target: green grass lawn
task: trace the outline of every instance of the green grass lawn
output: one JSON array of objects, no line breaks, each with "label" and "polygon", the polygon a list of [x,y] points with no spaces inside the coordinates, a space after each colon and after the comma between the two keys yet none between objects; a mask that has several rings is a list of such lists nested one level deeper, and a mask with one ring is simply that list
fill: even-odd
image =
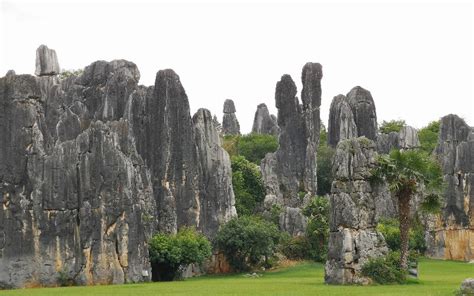
[{"label": "green grass lawn", "polygon": [[454,291],[458,289],[462,280],[468,277],[474,277],[474,264],[459,262],[422,259],[419,266],[420,280],[403,285],[371,286],[326,286],[323,281],[324,269],[322,264],[312,263],[302,263],[296,266],[277,271],[265,272],[261,278],[247,278],[242,275],[205,276],[182,281],[138,284],[80,287],[53,288],[24,289],[4,291],[0,291],[0,295],[100,295],[112,295],[116,296],[127,295],[365,295],[395,295],[400,296],[423,295],[453,295]]}]

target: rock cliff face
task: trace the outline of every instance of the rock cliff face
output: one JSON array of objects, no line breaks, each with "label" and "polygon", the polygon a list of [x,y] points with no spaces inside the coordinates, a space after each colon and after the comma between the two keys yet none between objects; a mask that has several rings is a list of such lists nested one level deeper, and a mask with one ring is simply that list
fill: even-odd
[{"label": "rock cliff face", "polygon": [[377,218],[377,207],[380,207],[379,200],[386,200],[381,198],[378,190],[372,187],[368,180],[370,176],[370,171],[376,160],[375,144],[365,137],[348,139],[340,142],[337,146],[333,167],[334,179],[332,186],[330,198],[330,219],[329,223],[330,229],[328,255],[325,270],[325,282],[329,284],[359,284],[369,281],[361,275],[361,268],[368,259],[384,255],[388,251],[383,236],[376,231]]},{"label": "rock cliff face", "polygon": [[158,71],[155,86],[150,87],[138,86],[140,74],[135,64],[123,60],[95,62],[86,68],[80,76],[72,76],[61,80],[45,69],[54,68],[54,59],[44,58],[52,52],[41,46],[38,50],[39,77],[9,73],[0,80],[0,170],[0,287],[15,287],[55,285],[59,272],[78,284],[95,284],[136,282],[150,279],[151,271],[148,256],[148,240],[156,230],[173,232],[183,225],[195,226],[211,238],[215,234],[219,225],[236,215],[232,187],[229,157],[221,147],[217,132],[208,111],[200,110],[193,121],[190,115],[187,97],[177,75],[171,70]]},{"label": "rock cliff face", "polygon": [[252,129],[252,133],[263,134],[267,134],[277,136],[279,133],[279,129],[276,117],[270,114],[266,105],[263,103],[258,105],[255,113],[253,125]]},{"label": "rock cliff face", "polygon": [[370,92],[357,85],[346,96],[340,95],[336,96],[331,103],[328,127],[328,142],[332,147],[336,147],[337,143],[342,140],[351,138],[364,136],[374,141],[377,139],[377,121],[376,110],[374,102]]},{"label": "rock cliff face", "polygon": [[380,153],[387,154],[393,149],[401,149],[406,150],[418,148],[420,147],[420,142],[418,137],[418,133],[416,129],[410,126],[405,126],[398,132],[391,132],[388,134],[378,134],[376,143],[377,147],[377,151]]},{"label": "rock cliff face", "polygon": [[296,95],[297,91],[295,83],[289,75],[283,75],[281,79],[276,86],[275,99],[278,110],[278,124],[280,128],[279,147],[275,153],[268,154],[262,161],[261,168],[266,190],[265,205],[269,206],[275,204],[282,206],[283,210],[280,216],[280,227],[294,235],[303,234],[307,219],[301,214],[301,209],[316,192],[316,148],[318,148],[320,127],[319,110],[321,99],[321,91],[322,65],[315,63],[307,63],[304,67],[302,73],[302,81],[303,85],[302,96],[303,105],[300,105]]},{"label": "rock cliff face", "polygon": [[474,260],[474,139],[472,136],[472,129],[462,119],[455,115],[447,115],[441,119],[441,123],[438,144],[435,153],[441,162],[446,186],[444,194],[444,207],[440,216],[436,217],[435,221],[431,224],[427,238],[429,254],[434,257],[457,260]]},{"label": "rock cliff face", "polygon": [[222,133],[225,135],[239,135],[240,133],[240,127],[239,123],[235,114],[236,110],[233,100],[228,99],[224,101],[223,113],[224,113],[222,125]]}]

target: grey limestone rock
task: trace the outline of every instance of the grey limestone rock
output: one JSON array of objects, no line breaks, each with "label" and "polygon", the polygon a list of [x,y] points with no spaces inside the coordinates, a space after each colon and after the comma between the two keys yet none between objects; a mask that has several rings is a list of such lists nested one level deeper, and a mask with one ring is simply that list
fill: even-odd
[{"label": "grey limestone rock", "polygon": [[428,225],[429,231],[427,236],[428,248],[428,254],[434,257],[455,260],[463,260],[468,261],[474,259],[474,249],[471,243],[474,237],[474,140],[470,135],[472,131],[471,127],[465,123],[465,121],[456,115],[451,114],[441,118],[440,132],[437,146],[434,153],[440,161],[444,176],[444,180],[446,184],[444,191],[444,202],[442,210],[442,214],[434,218],[432,222]]},{"label": "grey limestone rock", "polygon": [[[210,237],[214,236],[220,224],[235,216],[229,156],[220,146],[220,139],[208,111],[200,110],[193,121],[190,115],[188,99],[177,74],[170,70],[159,71],[153,87],[138,86],[140,74],[135,64],[120,59],[112,62],[98,61],[85,68],[81,75],[60,79],[54,76],[15,75],[13,71],[0,79],[0,137],[5,140],[0,143],[0,287],[54,286],[60,272],[77,284],[103,284],[145,281],[151,279],[151,269],[148,256],[148,240],[156,230],[172,232],[185,225],[194,226]],[[51,62],[42,61],[42,72]]]},{"label": "grey limestone rock", "polygon": [[328,255],[325,270],[325,282],[329,284],[363,284],[370,281],[361,275],[361,267],[371,258],[382,256],[388,252],[383,236],[376,231],[377,215],[378,200],[382,198],[379,193],[387,190],[374,189],[369,181],[371,168],[375,165],[377,155],[374,142],[364,137],[343,140],[338,143],[333,167],[334,179],[332,186],[330,198],[330,219],[329,223],[330,229]]},{"label": "grey limestone rock", "polygon": [[328,144],[333,147],[336,147],[339,141],[350,138],[357,137],[357,128],[355,124],[354,117],[352,110],[345,96],[341,95],[337,95],[333,100],[330,107],[330,112],[328,126]]},{"label": "grey limestone rock", "polygon": [[277,136],[279,133],[279,128],[277,122],[276,117],[271,115],[270,114],[266,105],[263,103],[258,105],[255,113],[253,125],[252,129],[252,133],[263,134],[267,134]]},{"label": "grey limestone rock", "polygon": [[375,104],[371,94],[369,91],[359,86],[355,86],[346,96],[349,104],[353,112],[354,118],[355,123],[357,127],[357,134],[359,137],[364,136],[371,140],[375,141],[377,134],[377,120]]},{"label": "grey limestone rock", "polygon": [[470,296],[474,295],[474,278],[466,278],[461,284],[460,291],[460,295],[465,296]]},{"label": "grey limestone rock", "polygon": [[321,88],[320,81],[322,77],[322,68],[320,64],[308,63],[303,67],[302,76],[303,87],[302,96],[303,105],[300,105],[296,95],[297,91],[295,83],[289,75],[283,75],[281,79],[276,86],[275,99],[278,110],[278,124],[280,128],[279,147],[275,153],[267,154],[260,165],[267,194],[265,204],[269,205],[273,202],[279,204],[283,209],[280,219],[280,227],[294,235],[303,232],[305,227],[305,220],[301,213],[291,209],[301,209],[316,192],[317,187],[316,176],[316,148],[318,147],[320,126],[319,111],[321,99]]},{"label": "grey limestone rock", "polygon": [[35,75],[40,76],[47,76],[59,74],[60,72],[59,64],[55,50],[51,49],[44,45],[41,45],[36,52],[36,66]]},{"label": "grey limestone rock", "polygon": [[239,123],[235,114],[236,110],[233,100],[227,99],[224,103],[223,112],[222,133],[225,135],[239,135],[240,133],[240,127]]}]

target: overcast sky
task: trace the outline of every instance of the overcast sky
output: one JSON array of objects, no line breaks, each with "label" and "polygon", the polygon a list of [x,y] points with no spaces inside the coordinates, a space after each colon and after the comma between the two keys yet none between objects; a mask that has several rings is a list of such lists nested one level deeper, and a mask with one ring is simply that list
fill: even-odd
[{"label": "overcast sky", "polygon": [[274,99],[275,85],[283,74],[291,74],[301,92],[301,69],[306,62],[320,62],[323,66],[321,119],[327,124],[330,102],[338,94],[347,94],[352,87],[359,85],[371,91],[376,104],[378,120],[405,119],[408,124],[418,128],[449,113],[455,113],[466,119],[469,125],[474,126],[473,27],[473,6],[470,1],[429,3],[409,1],[397,4],[385,2],[303,2],[299,3],[258,1],[214,3],[183,2],[165,3],[123,1],[118,4],[111,1],[36,1],[32,2],[0,0],[0,77],[12,68],[18,73],[34,73],[36,48],[42,43],[56,50],[61,69],[80,69],[97,60],[127,59],[137,64],[141,74],[140,84],[153,85],[157,70],[171,68],[177,72],[187,93],[192,111],[205,107],[222,119],[222,106],[225,99],[229,98],[234,100],[243,134],[250,132],[256,107],[260,103],[265,102],[272,113],[276,113]]}]

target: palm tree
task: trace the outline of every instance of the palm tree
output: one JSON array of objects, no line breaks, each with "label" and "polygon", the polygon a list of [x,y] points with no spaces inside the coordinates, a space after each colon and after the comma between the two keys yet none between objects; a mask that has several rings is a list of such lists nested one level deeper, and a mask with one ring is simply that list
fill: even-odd
[{"label": "palm tree", "polygon": [[443,183],[442,172],[439,163],[422,151],[416,150],[403,151],[399,150],[392,150],[389,155],[383,155],[379,156],[376,166],[372,171],[372,180],[376,182],[387,182],[390,190],[398,200],[398,210],[401,246],[400,255],[400,268],[407,270],[408,264],[409,230],[411,226],[410,207],[410,200],[418,193],[423,195],[422,209],[432,213],[440,209],[441,192]]}]

